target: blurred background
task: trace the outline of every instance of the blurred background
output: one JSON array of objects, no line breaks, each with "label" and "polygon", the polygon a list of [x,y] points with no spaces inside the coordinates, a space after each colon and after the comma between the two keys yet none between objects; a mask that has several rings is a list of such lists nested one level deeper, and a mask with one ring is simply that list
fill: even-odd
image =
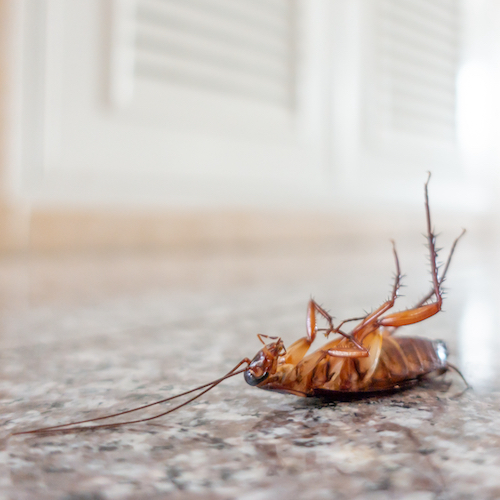
[{"label": "blurred background", "polygon": [[[376,477],[385,493],[392,483],[379,473],[381,463],[404,483],[407,472],[450,439],[456,440],[443,453],[442,471],[457,498],[478,497],[477,487],[496,487],[480,498],[498,498],[498,417],[500,381],[500,258],[500,0],[0,0],[0,396],[4,429],[39,427],[75,419],[94,408],[157,399],[214,379],[260,348],[256,333],[281,336],[287,346],[304,334],[306,304],[311,295],[340,321],[374,309],[387,298],[395,268],[389,239],[396,240],[406,287],[396,309],[414,306],[430,289],[426,258],[423,184],[431,170],[430,199],[442,260],[462,227],[468,228],[449,271],[443,314],[404,329],[404,334],[445,339],[454,362],[476,390],[454,405],[431,389],[395,415],[384,402],[361,414],[355,405],[327,419],[349,422],[348,447],[330,446],[330,457],[299,443],[299,462],[286,474],[287,492],[305,491],[297,481],[328,485],[330,478]],[[61,498],[124,498],[119,489],[97,496],[109,479],[79,487],[66,465],[82,461],[74,469],[93,479],[110,475],[111,487],[126,488],[144,472],[149,488],[133,498],[157,498],[150,477],[163,477],[157,435],[151,452],[138,440],[137,470],[114,473],[115,455],[96,463],[83,434],[71,449],[27,445],[25,455],[11,454],[12,478],[0,477],[2,489],[26,487],[27,496],[45,497],[60,476]],[[260,392],[236,380],[220,387],[222,420],[214,436],[235,432],[233,468],[244,471],[234,488],[254,490],[248,466],[274,485],[277,476],[254,462],[267,455],[273,463],[281,463],[272,432],[254,443],[255,419],[273,424],[299,438],[293,419],[305,415],[292,397]],[[193,448],[198,455],[186,455],[192,478],[199,477],[199,455],[208,449],[198,436],[213,434],[214,413],[205,419],[202,406],[188,406],[164,423],[166,432],[177,417],[186,437],[171,452]],[[410,456],[399,443],[390,461],[378,436],[370,450],[359,443],[359,429],[397,430],[408,424],[407,443],[417,415],[430,424],[415,427],[423,442]],[[210,474],[219,475],[217,449],[205,460]],[[184,488],[178,469],[172,468],[171,483]],[[370,427],[377,417],[386,426],[392,418],[398,427]],[[457,391],[464,389],[459,376],[449,375]],[[343,498],[360,498],[358,489],[339,494]],[[304,467],[318,475],[301,477]],[[222,487],[234,480],[214,479]]]},{"label": "blurred background", "polygon": [[436,212],[459,213],[489,226],[499,217],[500,89],[500,2],[493,0],[176,0],[0,0],[0,84],[0,246],[7,251],[40,251],[197,248],[262,245],[282,241],[321,241],[325,237],[399,231],[421,227],[423,182],[427,171],[432,171],[433,207]]}]

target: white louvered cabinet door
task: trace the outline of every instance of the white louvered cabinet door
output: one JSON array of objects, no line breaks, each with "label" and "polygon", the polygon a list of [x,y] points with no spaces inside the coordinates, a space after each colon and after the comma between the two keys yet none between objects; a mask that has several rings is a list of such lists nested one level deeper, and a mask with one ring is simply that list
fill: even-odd
[{"label": "white louvered cabinet door", "polygon": [[292,3],[288,1],[267,2],[247,0],[234,1],[226,0],[183,1],[173,0],[138,0],[136,6],[136,17],[137,23],[135,39],[137,79],[156,79],[166,84],[176,82],[197,88],[213,90],[263,102],[290,109],[293,103],[294,78],[293,16]]},{"label": "white louvered cabinet door", "polygon": [[32,200],[55,202],[165,204],[175,206],[324,206],[372,205],[388,183],[400,183],[392,192],[407,193],[431,169],[438,179],[457,178],[458,151],[456,138],[456,80],[459,64],[461,11],[456,0],[22,0],[25,12],[25,61],[24,73],[23,160],[24,188]]},{"label": "white louvered cabinet door", "polygon": [[328,97],[323,74],[329,70],[327,62],[320,57],[328,32],[318,33],[309,26],[312,18],[321,16],[322,2],[304,2],[300,0],[96,0],[38,0],[44,9],[44,27],[31,42],[38,49],[45,65],[36,79],[43,109],[41,122],[46,143],[41,149],[38,171],[28,170],[34,195],[40,199],[69,198],[92,202],[96,200],[183,205],[216,205],[293,203],[300,198],[314,200],[324,186],[326,126],[324,112]]},{"label": "white louvered cabinet door", "polygon": [[460,59],[460,2],[453,0],[378,0],[367,3],[366,24],[364,60],[365,68],[363,85],[364,93],[364,124],[362,132],[365,143],[365,161],[360,163],[371,169],[374,163],[378,165],[378,173],[403,177],[405,170],[420,175],[425,168],[445,173],[456,172],[459,163],[456,133],[456,85]]}]

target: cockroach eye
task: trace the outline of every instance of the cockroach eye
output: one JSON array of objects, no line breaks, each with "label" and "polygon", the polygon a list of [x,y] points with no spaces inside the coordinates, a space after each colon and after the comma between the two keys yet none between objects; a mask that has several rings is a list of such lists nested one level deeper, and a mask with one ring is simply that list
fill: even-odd
[{"label": "cockroach eye", "polygon": [[268,372],[265,372],[262,376],[257,378],[252,374],[250,370],[246,370],[244,373],[244,378],[247,383],[252,386],[256,386],[267,378],[268,378],[269,374]]}]

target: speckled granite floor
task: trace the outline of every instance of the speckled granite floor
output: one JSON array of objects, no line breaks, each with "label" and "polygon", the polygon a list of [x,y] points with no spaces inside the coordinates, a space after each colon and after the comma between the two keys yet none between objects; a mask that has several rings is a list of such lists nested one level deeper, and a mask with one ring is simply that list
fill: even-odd
[{"label": "speckled granite floor", "polygon": [[[393,268],[390,246],[386,240],[368,250],[357,244],[307,251],[287,250],[250,254],[199,256],[126,255],[4,259],[0,264],[1,322],[0,345],[0,499],[110,500],[115,499],[238,499],[243,500],[292,499],[403,499],[407,500],[500,498],[500,439],[499,354],[495,250],[473,250],[465,241],[451,271],[445,313],[409,329],[409,333],[447,340],[453,361],[460,366],[476,390],[455,398],[464,385],[453,373],[401,394],[349,403],[322,402],[267,392],[246,385],[240,375],[227,381],[200,400],[164,418],[113,430],[44,436],[31,435],[8,437],[8,432],[103,415],[166,397],[219,377],[245,356],[252,357],[260,347],[255,333],[280,335],[288,345],[304,333],[305,306],[311,294],[340,318],[356,315],[386,299]],[[408,286],[402,307],[416,301],[429,288],[423,245],[404,241],[399,250]],[[142,415],[153,415],[153,407]]]}]

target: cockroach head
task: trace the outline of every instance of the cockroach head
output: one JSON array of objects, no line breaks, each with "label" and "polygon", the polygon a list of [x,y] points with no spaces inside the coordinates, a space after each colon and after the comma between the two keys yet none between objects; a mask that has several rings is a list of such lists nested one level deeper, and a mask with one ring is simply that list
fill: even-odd
[{"label": "cockroach head", "polygon": [[245,380],[249,385],[256,386],[265,381],[270,375],[275,373],[277,364],[278,357],[286,352],[282,339],[277,339],[277,341],[265,345],[256,355],[250,363],[247,370],[244,373]]}]

